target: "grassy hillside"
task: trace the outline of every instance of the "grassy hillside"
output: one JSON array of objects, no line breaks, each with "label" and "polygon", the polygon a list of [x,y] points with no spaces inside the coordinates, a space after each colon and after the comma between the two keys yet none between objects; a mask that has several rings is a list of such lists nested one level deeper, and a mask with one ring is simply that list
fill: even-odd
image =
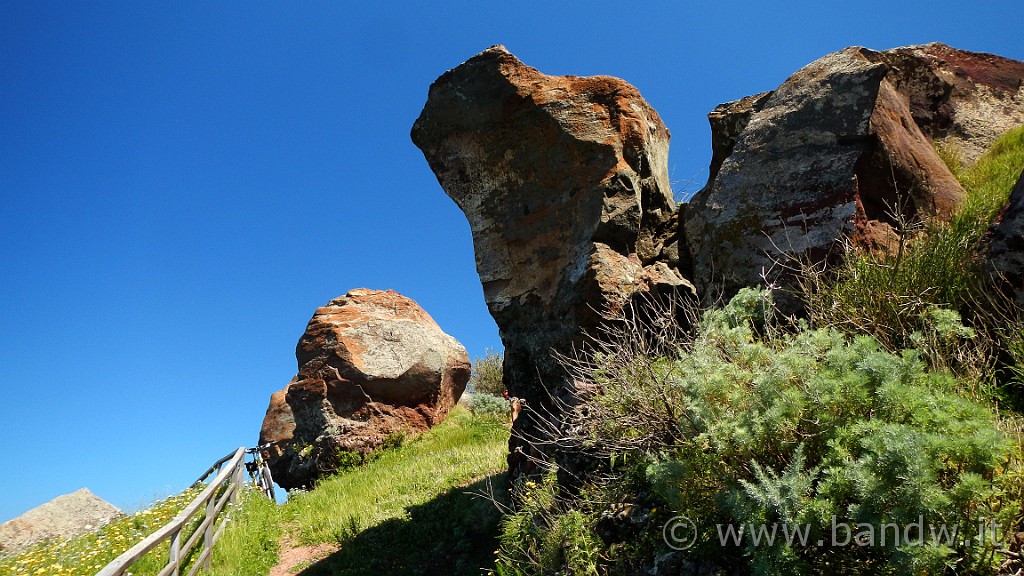
[{"label": "grassy hillside", "polygon": [[280,507],[267,506],[266,501],[248,500],[215,550],[212,574],[228,576],[264,574],[277,561],[279,537],[299,545],[329,544],[338,548],[332,555],[310,566],[300,566],[293,571],[308,575],[338,575],[405,574],[436,575],[480,574],[483,568],[493,567],[500,512],[486,494],[505,494],[504,475],[508,431],[504,418],[474,414],[459,405],[443,424],[395,449],[388,450],[369,463],[320,482],[313,491],[291,493],[288,503]]},{"label": "grassy hillside", "polygon": [[[91,576],[126,550],[166,523],[199,494],[200,489],[189,489],[181,493],[156,502],[147,509],[113,521],[98,531],[68,540],[43,542],[19,555],[0,559],[0,576]],[[132,570],[135,576],[146,576],[156,574],[167,562],[168,547],[166,543],[145,556]]]},{"label": "grassy hillside", "polygon": [[[263,576],[277,563],[281,540],[299,545],[330,544],[337,551],[316,564],[297,567],[304,574],[480,574],[482,568],[493,567],[500,512],[486,494],[505,495],[504,474],[508,432],[504,415],[476,415],[459,405],[444,423],[363,465],[323,481],[313,491],[292,493],[286,505],[278,506],[254,490],[247,490],[232,512],[229,526],[216,547],[210,574],[228,576]],[[116,520],[97,532],[65,541],[43,543],[19,555],[0,559],[0,576],[91,576],[125,550],[166,523],[197,495],[198,490],[186,490],[131,516]],[[166,543],[131,568],[134,576],[154,575],[167,561]]]},{"label": "grassy hillside", "polygon": [[[697,330],[653,355],[638,345],[628,329],[583,374],[601,386],[602,396],[586,399],[568,419],[564,442],[576,442],[595,467],[582,476],[580,494],[570,498],[555,485],[555,472],[516,485],[517,511],[503,516],[504,475],[508,430],[504,416],[476,415],[460,405],[442,425],[381,454],[364,465],[323,480],[313,491],[293,493],[281,507],[250,491],[242,498],[214,555],[212,576],[264,576],[278,563],[282,546],[329,545],[327,557],[284,568],[307,576],[399,574],[433,575],[636,574],[656,568],[663,573],[724,569],[733,574],[994,574],[1006,557],[1007,538],[1024,527],[1024,419],[1006,405],[1024,406],[1024,324],[984,279],[980,251],[986,231],[1024,167],[1024,127],[1009,132],[973,167],[949,163],[970,194],[965,206],[949,223],[930,223],[904,230],[900,251],[890,254],[851,252],[835,270],[810,270],[803,291],[811,317],[795,323],[774,316],[770,292],[746,289],[723,308],[705,311]],[[0,560],[0,576],[87,576],[175,514],[194,494],[186,492],[86,537],[39,546],[20,556]],[[889,525],[906,528],[920,518],[932,526],[962,529],[967,535],[956,540],[876,541]],[[722,543],[722,527],[780,527],[803,529],[810,540]],[[834,544],[837,522],[858,535],[871,528],[871,542]],[[1001,528],[991,534],[975,531],[979,521],[996,521]],[[132,574],[153,574],[156,561],[136,567]],[[692,523],[677,531],[680,516]]]}]

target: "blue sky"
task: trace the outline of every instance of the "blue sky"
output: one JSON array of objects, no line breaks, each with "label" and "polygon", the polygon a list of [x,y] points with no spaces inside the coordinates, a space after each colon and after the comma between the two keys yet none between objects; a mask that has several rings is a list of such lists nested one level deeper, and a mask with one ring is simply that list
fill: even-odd
[{"label": "blue sky", "polygon": [[0,0],[0,354],[1,522],[56,496],[85,486],[120,507],[132,508],[186,486],[215,459],[241,445],[254,445],[269,396],[296,372],[294,346],[315,308],[354,287],[392,288],[416,300],[475,357],[501,345],[475,273],[469,229],[461,213],[442,191],[408,134],[435,77],[497,42],[545,74],[616,75],[636,85],[672,131],[671,174],[680,193],[696,191],[706,177],[710,146],[706,115],[716,104],[774,88],[802,65],[849,44],[883,48],[935,41],[1024,60],[1019,0],[972,3],[898,2],[581,2],[16,2]]}]

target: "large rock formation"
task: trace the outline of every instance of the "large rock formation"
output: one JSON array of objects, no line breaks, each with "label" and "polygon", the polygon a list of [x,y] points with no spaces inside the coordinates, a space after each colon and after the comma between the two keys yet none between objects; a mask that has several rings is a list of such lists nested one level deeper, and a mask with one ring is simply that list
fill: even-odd
[{"label": "large rock formation", "polygon": [[[505,349],[505,384],[511,393],[527,400],[533,414],[557,410],[551,401],[566,385],[564,372],[551,353],[568,353],[584,344],[584,333],[599,326],[605,313],[617,313],[636,293],[690,291],[692,286],[677,271],[680,255],[678,231],[670,227],[674,206],[667,170],[669,132],[657,114],[631,85],[612,77],[547,76],[525,65],[499,45],[483,52],[438,78],[430,87],[428,100],[412,131],[412,139],[422,151],[444,190],[464,212],[472,230],[477,266],[489,310],[498,324]],[[516,420],[517,435],[543,437],[529,417]],[[513,469],[522,461],[512,457]]]},{"label": "large rock formation", "polygon": [[65,539],[81,535],[98,529],[123,514],[118,508],[91,493],[86,487],[72,493],[60,496],[0,525],[0,555],[13,555],[21,553],[33,545],[48,539]]},{"label": "large rock formation", "polygon": [[1000,214],[998,223],[992,228],[988,256],[988,262],[991,272],[1005,281],[1017,304],[1024,310],[1024,173],[1022,173],[1011,194],[1007,205]]},{"label": "large rock formation", "polygon": [[274,442],[269,463],[276,482],[287,489],[312,486],[318,478],[384,445],[393,435],[422,431],[442,422],[463,392],[470,375],[470,363],[464,347],[444,332],[417,303],[395,292],[356,289],[316,310],[296,348],[299,372],[284,389],[273,394],[261,430],[260,443]]},{"label": "large rock formation", "polygon": [[[793,263],[819,263],[841,255],[848,241],[875,250],[895,250],[902,227],[927,218],[947,219],[959,206],[965,193],[936,150],[935,143],[971,162],[1005,130],[1024,121],[1024,63],[932,44],[879,52],[855,47],[833,53],[801,69],[776,90],[719,106],[710,115],[713,154],[708,185],[688,204],[675,211],[666,170],[669,132],[634,87],[612,77],[551,77],[525,65],[498,45],[437,78],[411,134],[446,193],[460,206],[469,221],[486,302],[499,327],[505,348],[505,385],[529,407],[515,424],[510,462],[513,473],[530,458],[514,451],[545,444],[547,423],[537,420],[540,413],[557,417],[559,402],[573,387],[553,354],[586,347],[586,336],[641,294],[688,293],[714,300],[749,285],[790,283]],[[797,312],[800,303],[778,295],[784,308]]]},{"label": "large rock formation", "polygon": [[717,107],[709,116],[713,133],[713,154],[709,182],[687,206],[684,225],[693,263],[693,278],[700,292],[713,296],[765,282],[784,284],[794,259],[817,263],[841,253],[840,244],[850,239],[867,248],[890,250],[898,244],[899,224],[927,217],[948,218],[965,194],[936,151],[932,141],[957,151],[970,162],[1004,130],[1024,121],[1024,63],[932,44],[880,52],[855,47],[831,54],[799,70],[776,90]]},{"label": "large rock formation", "polygon": [[1001,135],[1009,129],[1024,123],[1024,62],[989,54],[963,51],[938,43],[892,49],[881,53],[883,60],[890,67],[889,82],[908,100],[914,121],[924,133],[941,147],[946,147],[961,155],[965,162],[972,163]]}]

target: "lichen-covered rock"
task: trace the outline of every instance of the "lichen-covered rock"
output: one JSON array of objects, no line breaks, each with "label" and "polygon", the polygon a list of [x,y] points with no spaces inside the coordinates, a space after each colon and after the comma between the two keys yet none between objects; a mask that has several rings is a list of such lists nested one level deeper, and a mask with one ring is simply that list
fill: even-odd
[{"label": "lichen-covered rock", "polygon": [[960,154],[967,163],[974,163],[1000,135],[1010,129],[1024,123],[1024,63],[996,55],[959,50],[940,43],[898,48],[880,53],[891,69],[888,79],[900,94],[907,98],[914,121],[928,137]]},{"label": "lichen-covered rock", "polygon": [[1024,308],[1024,173],[1022,173],[1012,191],[1006,206],[1000,214],[998,223],[992,227],[988,256],[988,264],[991,271],[1005,283],[1018,305]]},{"label": "lichen-covered rock", "polygon": [[49,539],[65,539],[85,534],[96,530],[113,520],[124,515],[119,509],[90,492],[86,487],[72,493],[60,496],[27,512],[16,518],[0,524],[0,556],[15,555],[25,551],[35,544]]},{"label": "lichen-covered rock", "polygon": [[695,195],[686,211],[685,231],[694,262],[694,279],[701,293],[712,293],[717,285],[727,293],[777,277],[779,253],[811,254],[813,258],[822,258],[839,238],[852,234],[857,210],[855,166],[866,150],[871,117],[887,67],[863,58],[858,50],[847,50],[824,57],[797,72],[755,108],[740,107],[742,129],[733,139],[731,150],[706,187]]},{"label": "lichen-covered rock", "polygon": [[[880,52],[852,47],[829,55],[801,69],[776,90],[717,107],[709,116],[713,132],[713,157],[709,182],[686,208],[684,227],[693,262],[693,279],[703,295],[731,294],[740,287],[765,283],[786,284],[795,261],[820,262],[841,253],[841,244],[849,240],[870,249],[893,250],[898,244],[899,224],[926,218],[947,219],[961,203],[965,192],[937,153],[931,139],[939,137],[963,150],[987,146],[1002,127],[1024,111],[1020,104],[1020,78],[1012,80],[1019,67],[1013,61],[954,50],[939,44]],[[993,110],[1000,101],[1008,107],[988,123],[978,110]],[[796,303],[781,301],[784,307],[796,309]]]},{"label": "lichen-covered rock", "polygon": [[[566,353],[583,344],[583,333],[600,325],[602,313],[619,309],[637,293],[693,290],[676,268],[655,265],[663,259],[679,261],[679,231],[669,227],[675,209],[667,171],[669,133],[657,114],[631,85],[612,77],[547,76],[524,64],[498,45],[483,52],[438,78],[431,86],[427,102],[411,133],[414,142],[422,151],[444,190],[466,214],[472,232],[477,266],[489,310],[497,322],[505,348],[505,383],[511,393],[525,399],[535,410],[557,410],[549,401],[566,379],[552,352]],[[527,418],[519,418],[515,427],[524,435],[537,434]]]},{"label": "lichen-covered rock", "polygon": [[970,164],[1007,129],[1024,123],[1024,62],[954,49],[938,43],[877,52],[853,47],[827,56],[798,71],[778,89],[717,107],[710,115],[713,153],[709,182],[685,210],[684,226],[693,262],[693,278],[701,292],[716,297],[744,286],[766,282],[785,284],[794,258],[816,263],[840,253],[840,244],[848,240],[869,249],[892,250],[898,243],[900,217],[907,223],[927,217],[948,218],[961,202],[965,193],[936,152],[935,146],[948,149]]},{"label": "lichen-covered rock", "polygon": [[709,171],[709,181],[714,180],[726,158],[730,156],[737,140],[749,122],[752,115],[760,110],[771,96],[772,92],[766,92],[746,97],[739,100],[719,105],[707,115],[711,126],[712,150],[712,158]]},{"label": "lichen-covered rock", "polygon": [[261,430],[260,443],[274,442],[269,462],[275,480],[286,489],[312,486],[317,479],[382,446],[396,435],[422,431],[441,422],[462,395],[470,375],[469,356],[461,344],[444,332],[417,303],[395,292],[355,289],[316,310],[296,348],[299,372],[286,388],[273,394]]}]

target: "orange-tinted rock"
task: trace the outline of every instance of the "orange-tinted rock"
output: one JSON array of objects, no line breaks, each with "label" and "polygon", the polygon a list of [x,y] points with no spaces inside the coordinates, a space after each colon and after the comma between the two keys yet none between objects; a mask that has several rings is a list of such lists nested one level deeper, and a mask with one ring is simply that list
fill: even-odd
[{"label": "orange-tinted rock", "polygon": [[309,487],[321,476],[332,473],[342,463],[344,453],[366,454],[380,447],[393,435],[423,431],[443,421],[464,390],[471,371],[467,352],[454,338],[444,333],[432,318],[413,301],[393,291],[355,289],[316,310],[296,348],[299,372],[286,388],[273,394],[261,429],[260,443],[275,442],[270,463],[275,480],[284,488]]},{"label": "orange-tinted rock", "polygon": [[911,221],[933,216],[946,221],[960,205],[965,195],[965,191],[939,156],[932,143],[913,122],[907,98],[898,92],[887,79],[880,83],[870,122],[868,146],[855,167],[857,201],[860,203],[854,240],[864,246],[894,249],[896,244],[892,242],[879,242],[879,238],[868,233],[865,226],[879,226],[888,239],[893,236],[895,222],[893,217],[898,209]]},{"label": "orange-tinted rock", "polygon": [[[499,327],[505,349],[504,377],[507,390],[526,401],[523,415],[557,411],[550,401],[566,383],[565,374],[551,353],[568,353],[583,343],[583,333],[600,325],[602,312],[619,309],[637,293],[693,290],[675,267],[653,267],[660,259],[679,260],[678,229],[670,226],[675,207],[667,171],[669,133],[658,115],[631,85],[614,77],[547,76],[524,64],[500,46],[488,49],[438,78],[431,86],[427,102],[411,133],[414,142],[423,152],[443,189],[463,210],[472,230],[477,268],[489,309]],[[516,419],[516,432],[542,440],[543,432],[530,429],[531,417]]]}]

